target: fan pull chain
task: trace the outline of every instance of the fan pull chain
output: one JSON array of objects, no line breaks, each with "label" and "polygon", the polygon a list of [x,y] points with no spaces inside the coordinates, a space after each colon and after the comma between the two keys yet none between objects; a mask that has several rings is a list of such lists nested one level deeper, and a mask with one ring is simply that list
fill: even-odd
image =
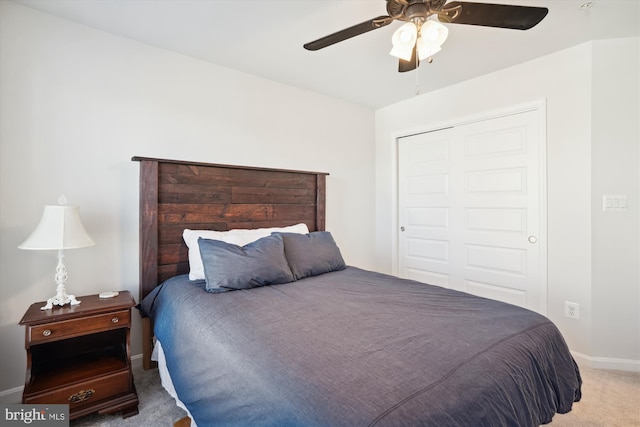
[{"label": "fan pull chain", "polygon": [[419,71],[419,58],[416,51],[415,57],[416,65],[415,71],[416,81],[415,94],[416,96],[420,95],[420,91],[419,78],[418,69]]}]

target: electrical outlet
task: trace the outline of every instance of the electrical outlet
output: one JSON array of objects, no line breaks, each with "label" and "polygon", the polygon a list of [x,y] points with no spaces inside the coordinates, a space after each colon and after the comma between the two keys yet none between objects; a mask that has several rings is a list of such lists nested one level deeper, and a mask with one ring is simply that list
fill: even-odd
[{"label": "electrical outlet", "polygon": [[565,317],[574,319],[578,320],[580,318],[579,311],[579,305],[580,304],[572,302],[566,301],[564,303],[564,313]]}]

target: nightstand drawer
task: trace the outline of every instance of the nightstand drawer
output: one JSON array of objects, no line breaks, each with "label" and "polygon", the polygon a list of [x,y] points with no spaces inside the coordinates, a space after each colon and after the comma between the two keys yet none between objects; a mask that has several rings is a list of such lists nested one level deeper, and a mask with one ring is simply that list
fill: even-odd
[{"label": "nightstand drawer", "polygon": [[36,344],[85,334],[91,332],[101,331],[129,326],[130,322],[130,310],[122,310],[122,311],[57,322],[40,325],[30,326],[27,331],[28,341],[32,344]]},{"label": "nightstand drawer", "polygon": [[112,398],[117,395],[131,392],[129,375],[129,371],[122,371],[122,372],[99,378],[85,381],[69,386],[30,396],[25,396],[24,403],[31,404],[69,404],[70,412],[88,405],[92,405],[104,399]]}]

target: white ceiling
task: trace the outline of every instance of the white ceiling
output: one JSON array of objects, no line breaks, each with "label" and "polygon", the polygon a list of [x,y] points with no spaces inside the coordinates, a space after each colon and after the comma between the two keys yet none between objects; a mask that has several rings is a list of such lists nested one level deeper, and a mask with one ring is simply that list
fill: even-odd
[{"label": "white ceiling", "polygon": [[359,104],[374,109],[413,97],[417,87],[424,93],[592,40],[636,36],[640,33],[640,0],[592,0],[592,7],[585,9],[579,7],[588,0],[488,0],[493,3],[548,7],[550,13],[539,25],[528,31],[511,30],[449,24],[449,37],[431,64],[423,63],[416,72],[397,73],[397,60],[389,55],[391,35],[401,23],[395,23],[315,52],[304,50],[303,44],[355,24],[386,14],[386,2],[382,0],[12,0],[18,3],[98,29],[194,57],[236,70]]}]

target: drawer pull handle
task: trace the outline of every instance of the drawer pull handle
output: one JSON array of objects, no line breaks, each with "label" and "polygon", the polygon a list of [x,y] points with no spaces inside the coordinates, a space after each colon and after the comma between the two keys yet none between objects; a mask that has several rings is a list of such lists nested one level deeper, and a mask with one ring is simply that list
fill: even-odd
[{"label": "drawer pull handle", "polygon": [[82,390],[72,395],[67,400],[73,403],[77,403],[82,402],[88,399],[95,393],[95,389],[91,389],[87,390]]},{"label": "drawer pull handle", "polygon": [[47,337],[51,335],[52,331],[49,329],[47,329],[42,332],[43,336]]},{"label": "drawer pull handle", "polygon": [[115,316],[111,319],[112,323],[117,324],[119,322],[119,318],[116,316]]}]

